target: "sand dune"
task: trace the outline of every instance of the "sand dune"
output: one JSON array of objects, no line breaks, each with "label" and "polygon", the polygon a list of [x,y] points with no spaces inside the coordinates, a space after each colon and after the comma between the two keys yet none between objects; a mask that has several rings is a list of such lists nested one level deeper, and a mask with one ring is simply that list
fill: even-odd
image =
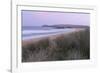
[{"label": "sand dune", "polygon": [[90,57],[90,51],[89,53],[90,47],[90,35],[89,28],[84,29],[86,28],[82,29],[79,29],[69,33],[65,32],[64,33],[56,34],[44,37],[29,39],[31,40],[23,40],[22,43],[22,61],[25,62],[30,62],[45,61],[49,61],[64,60],[74,60],[85,59],[89,59]]}]

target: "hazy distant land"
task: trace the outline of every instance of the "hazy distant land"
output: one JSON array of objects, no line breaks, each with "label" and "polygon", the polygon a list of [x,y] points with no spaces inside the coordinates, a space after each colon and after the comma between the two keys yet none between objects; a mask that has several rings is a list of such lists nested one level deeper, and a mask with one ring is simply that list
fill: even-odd
[{"label": "hazy distant land", "polygon": [[39,27],[40,29],[40,27],[43,28],[47,28],[58,29],[71,28],[89,28],[89,26],[85,25],[78,25],[66,24],[57,24],[53,25],[48,25],[36,26],[23,26],[24,29],[29,29],[27,28],[32,29],[35,27],[35,28]]},{"label": "hazy distant land", "polygon": [[65,28],[89,28],[89,26],[85,25],[78,25],[66,24],[56,24],[54,25],[44,25],[41,27],[51,27],[59,29],[62,28],[60,29]]}]

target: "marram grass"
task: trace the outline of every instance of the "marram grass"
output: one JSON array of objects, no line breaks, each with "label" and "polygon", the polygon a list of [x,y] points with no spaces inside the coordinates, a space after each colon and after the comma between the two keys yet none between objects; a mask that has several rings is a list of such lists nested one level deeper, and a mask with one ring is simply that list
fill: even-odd
[{"label": "marram grass", "polygon": [[32,62],[47,61],[54,61],[69,60],[80,60],[89,59],[90,57],[90,32],[89,28],[85,28],[87,29],[77,31],[70,33],[66,33],[65,31],[65,34],[58,35],[49,37],[41,38],[37,39],[39,40],[37,41],[32,40],[31,42],[26,44],[25,46],[23,41],[22,46],[22,62]]}]

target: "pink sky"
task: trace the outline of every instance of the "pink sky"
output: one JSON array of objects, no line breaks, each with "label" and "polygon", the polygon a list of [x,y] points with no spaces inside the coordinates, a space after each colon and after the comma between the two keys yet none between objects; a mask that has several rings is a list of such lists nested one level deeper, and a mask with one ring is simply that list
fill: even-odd
[{"label": "pink sky", "polygon": [[54,12],[40,11],[32,11],[22,10],[22,20],[23,26],[34,26],[49,25],[61,24],[65,24],[80,25],[88,25],[89,27],[90,23],[90,14],[88,13],[73,13],[69,12],[71,13],[59,12]]}]

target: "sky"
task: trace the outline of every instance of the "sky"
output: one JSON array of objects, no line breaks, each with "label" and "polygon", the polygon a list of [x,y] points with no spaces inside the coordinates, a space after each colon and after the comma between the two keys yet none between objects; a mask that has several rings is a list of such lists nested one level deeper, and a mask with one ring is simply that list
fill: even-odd
[{"label": "sky", "polygon": [[35,26],[50,25],[65,24],[80,25],[88,25],[89,27],[90,23],[90,14],[88,13],[75,13],[69,12],[71,13],[65,12],[57,12],[43,11],[37,11],[27,10],[23,10],[21,11],[22,21],[22,26]]}]

